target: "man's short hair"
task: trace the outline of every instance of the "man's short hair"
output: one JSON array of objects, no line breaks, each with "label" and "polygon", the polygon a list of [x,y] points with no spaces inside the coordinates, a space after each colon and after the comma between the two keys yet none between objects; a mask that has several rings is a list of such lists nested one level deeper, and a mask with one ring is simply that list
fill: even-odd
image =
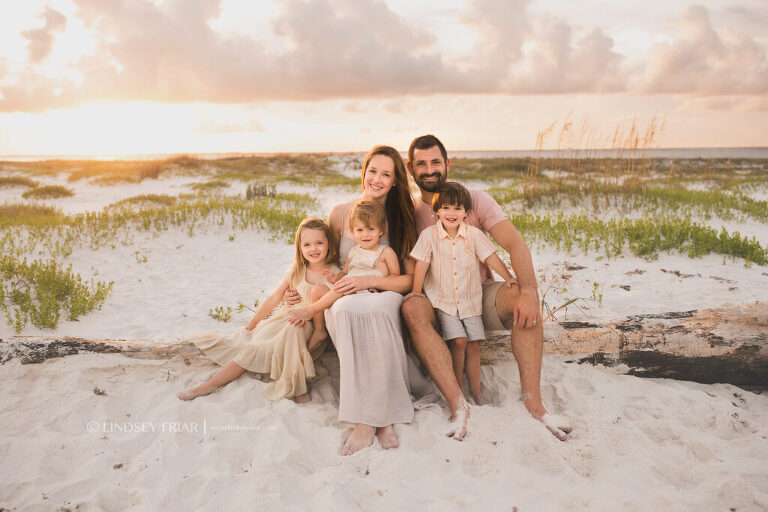
[{"label": "man's short hair", "polygon": [[432,134],[428,134],[415,138],[410,145],[408,152],[408,163],[412,165],[415,149],[424,150],[436,146],[439,148],[445,162],[448,161],[446,149],[440,140]]},{"label": "man's short hair", "polygon": [[442,184],[433,197],[432,202],[432,208],[436,213],[443,205],[450,205],[463,206],[466,212],[470,211],[473,205],[471,196],[468,189],[459,183],[450,181]]}]

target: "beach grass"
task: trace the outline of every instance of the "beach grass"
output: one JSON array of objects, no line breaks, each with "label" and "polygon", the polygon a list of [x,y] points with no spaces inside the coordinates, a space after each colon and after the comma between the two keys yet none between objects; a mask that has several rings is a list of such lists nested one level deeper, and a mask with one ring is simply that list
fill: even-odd
[{"label": "beach grass", "polygon": [[124,205],[145,205],[152,204],[168,206],[172,205],[177,201],[176,197],[163,194],[145,194],[143,195],[135,196],[121,200],[111,205],[113,207]]},{"label": "beach grass", "polygon": [[141,196],[121,202],[102,211],[68,215],[51,208],[11,204],[0,206],[0,226],[3,230],[0,245],[1,250],[29,252],[42,251],[53,257],[70,255],[75,245],[86,245],[95,249],[114,242],[130,243],[132,232],[136,231],[156,234],[174,227],[185,229],[191,236],[200,228],[227,224],[234,229],[259,229],[268,231],[274,239],[282,239],[290,242],[297,226],[307,215],[306,209],[317,207],[316,200],[307,194],[287,193],[268,197],[249,199],[227,196],[195,196],[171,202],[169,198]]},{"label": "beach grass", "polygon": [[18,333],[29,323],[40,328],[55,329],[63,315],[68,320],[76,320],[81,316],[101,307],[112,289],[113,283],[93,280],[87,282],[79,275],[72,272],[71,267],[66,267],[54,260],[35,260],[31,262],[8,253],[0,256],[0,308],[3,312],[7,322]]},{"label": "beach grass", "polygon": [[517,184],[490,188],[489,192],[501,205],[521,200],[526,208],[536,207],[545,209],[560,208],[566,205],[572,207],[601,212],[608,208],[614,208],[621,213],[636,211],[674,213],[680,215],[698,215],[707,219],[715,216],[725,220],[735,219],[739,214],[768,224],[768,201],[751,199],[748,195],[720,190],[692,190],[678,186],[670,187],[658,186],[651,180],[643,182],[628,180],[618,184],[586,179],[576,180],[553,180],[548,178],[539,182],[534,189],[526,189]]},{"label": "beach grass", "polygon": [[[148,233],[153,237],[171,229],[181,229],[192,237],[209,229],[262,230],[273,239],[290,243],[299,223],[310,213],[318,213],[317,197],[331,187],[359,188],[359,173],[350,169],[356,159],[337,155],[303,154],[204,159],[184,156],[155,161],[81,162],[61,161],[18,163],[0,162],[0,169],[15,172],[14,176],[0,178],[0,187],[27,186],[26,197],[64,197],[72,191],[63,186],[41,185],[34,177],[68,172],[70,183],[86,179],[101,185],[135,183],[176,173],[203,178],[180,195],[142,194],[116,202],[99,212],[68,214],[49,206],[20,203],[0,204],[0,252],[3,256],[2,308],[7,322],[18,332],[27,324],[49,328],[64,318],[74,319],[101,306],[111,290],[112,283],[84,279],[62,263],[78,246],[94,249],[133,244],[135,233]],[[768,265],[768,249],[755,238],[748,238],[735,231],[711,228],[704,220],[714,218],[768,222],[768,203],[748,194],[768,188],[768,159],[717,160],[644,158],[638,141],[649,138],[635,130],[628,146],[612,157],[570,158],[566,155],[544,158],[458,158],[451,160],[451,178],[495,184],[488,191],[510,214],[510,218],[529,244],[544,244],[562,251],[598,251],[611,258],[627,253],[650,260],[664,253],[678,253],[694,258],[710,254],[742,259],[746,265]],[[320,193],[277,192],[285,184],[318,186]],[[223,320],[230,312],[223,308],[211,311]],[[146,256],[136,250],[136,262],[147,262]],[[567,296],[562,304],[574,307]]]},{"label": "beach grass", "polygon": [[69,183],[87,179],[94,184],[106,186],[141,182],[147,179],[157,179],[167,174],[205,176],[222,183],[237,181],[247,182],[257,180],[264,183],[273,184],[281,182],[317,186],[359,186],[360,180],[359,175],[349,176],[343,172],[350,163],[350,158],[339,155],[306,153],[308,154],[289,154],[238,156],[211,159],[183,156],[154,160],[81,161],[56,160],[32,162],[0,162],[0,170],[25,173],[32,177],[66,173]]},{"label": "beach grass", "polygon": [[24,192],[21,196],[26,199],[52,199],[57,198],[70,197],[74,195],[74,191],[66,187],[59,185],[46,185],[33,188]]},{"label": "beach grass", "polygon": [[34,188],[38,186],[38,182],[28,177],[22,176],[0,176],[0,188],[11,187],[21,187]]},{"label": "beach grass", "polygon": [[723,228],[719,231],[708,226],[694,222],[689,218],[683,218],[672,215],[647,215],[638,219],[612,219],[604,220],[580,214],[568,216],[560,214],[548,215],[513,214],[510,219],[528,241],[550,244],[558,250],[570,251],[577,248],[586,253],[591,250],[602,251],[609,257],[618,256],[628,249],[632,254],[647,259],[655,259],[663,252],[676,252],[694,258],[710,254],[719,254],[736,258],[743,258],[746,263],[768,265],[768,250],[754,237],[748,238],[737,232],[730,233]]}]

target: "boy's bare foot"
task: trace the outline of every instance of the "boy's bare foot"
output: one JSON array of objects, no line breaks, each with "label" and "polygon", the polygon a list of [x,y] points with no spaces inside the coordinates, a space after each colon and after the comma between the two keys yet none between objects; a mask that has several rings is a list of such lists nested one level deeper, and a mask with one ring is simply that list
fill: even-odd
[{"label": "boy's bare foot", "polygon": [[314,330],[307,343],[307,349],[312,350],[323,341],[328,338],[328,334],[326,329],[322,329],[318,330]]},{"label": "boy's bare foot", "polygon": [[311,398],[308,392],[303,394],[297,395],[294,397],[294,401],[299,404],[303,404],[311,402]]},{"label": "boy's bare foot", "polygon": [[480,406],[485,404],[484,400],[482,396],[482,393],[478,391],[478,392],[473,391],[472,390],[471,395],[476,405]]},{"label": "boy's bare foot", "polygon": [[399,447],[399,445],[395,431],[393,425],[387,425],[389,426],[381,427],[376,429],[376,436],[379,442],[380,446],[384,449],[391,449]]},{"label": "boy's bare foot", "polygon": [[533,396],[529,393],[523,393],[521,399],[529,412],[534,418],[543,423],[550,432],[558,439],[562,441],[567,440],[567,434],[572,433],[572,428],[568,419],[563,416],[549,414],[544,407],[540,399],[534,400]]},{"label": "boy's bare foot", "polygon": [[355,424],[342,449],[342,455],[346,456],[351,455],[359,451],[372,445],[376,430],[376,428],[365,424]]},{"label": "boy's bare foot", "polygon": [[470,407],[462,395],[459,399],[458,405],[454,410],[452,417],[452,422],[447,436],[452,438],[458,441],[462,441],[468,432],[467,425],[470,414]]},{"label": "boy's bare foot", "polygon": [[215,386],[210,386],[202,385],[179,393],[178,392],[177,397],[182,400],[192,400],[200,396],[204,396],[210,394],[218,388]]}]

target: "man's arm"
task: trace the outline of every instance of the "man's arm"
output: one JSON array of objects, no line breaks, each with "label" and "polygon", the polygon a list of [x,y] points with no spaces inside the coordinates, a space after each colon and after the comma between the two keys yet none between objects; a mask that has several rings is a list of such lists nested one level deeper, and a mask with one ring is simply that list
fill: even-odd
[{"label": "man's arm", "polygon": [[499,222],[492,226],[489,231],[492,238],[509,254],[511,265],[517,277],[521,298],[514,310],[514,325],[526,328],[539,321],[540,313],[539,307],[538,288],[530,251],[519,232],[508,219]]}]

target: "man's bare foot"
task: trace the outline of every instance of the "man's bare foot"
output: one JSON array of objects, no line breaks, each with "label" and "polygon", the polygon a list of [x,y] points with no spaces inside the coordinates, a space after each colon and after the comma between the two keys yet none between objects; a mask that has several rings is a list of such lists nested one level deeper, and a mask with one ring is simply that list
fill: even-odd
[{"label": "man's bare foot", "polygon": [[297,395],[294,397],[294,401],[299,404],[305,404],[311,402],[311,398],[308,392],[303,394]]},{"label": "man's bare foot", "polygon": [[395,431],[393,425],[387,425],[389,426],[381,427],[376,429],[376,436],[379,442],[380,446],[384,449],[390,449],[397,448],[399,445]]},{"label": "man's bare foot", "polygon": [[470,414],[470,407],[462,395],[459,399],[459,404],[455,409],[452,416],[452,422],[447,436],[452,438],[458,441],[462,441],[467,434],[467,425]]},{"label": "man's bare foot", "polygon": [[548,430],[558,439],[562,441],[567,440],[567,434],[572,432],[569,420],[563,416],[549,414],[544,407],[540,399],[536,401],[529,393],[523,393],[521,399],[529,412],[534,418],[543,423]]},{"label": "man's bare foot", "polygon": [[182,400],[192,400],[200,396],[204,396],[210,394],[218,388],[215,386],[206,386],[204,383],[203,385],[181,392],[177,394],[177,397]]},{"label": "man's bare foot", "polygon": [[355,424],[342,449],[342,455],[346,456],[351,455],[359,451],[372,445],[376,430],[376,428],[365,424]]},{"label": "man's bare foot", "polygon": [[314,330],[307,343],[307,349],[312,350],[323,341],[328,338],[328,334],[326,329],[322,329],[318,330]]}]

